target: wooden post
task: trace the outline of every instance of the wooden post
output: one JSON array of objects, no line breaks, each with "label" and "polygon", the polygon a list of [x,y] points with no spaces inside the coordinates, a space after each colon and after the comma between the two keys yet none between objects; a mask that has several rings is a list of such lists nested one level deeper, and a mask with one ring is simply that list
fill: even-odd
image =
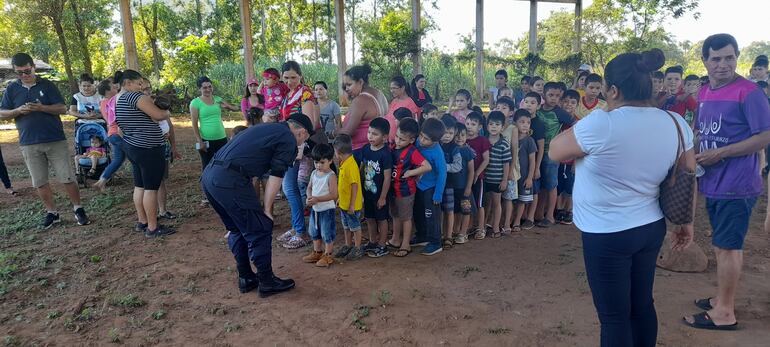
[{"label": "wooden post", "polygon": [[483,13],[483,0],[476,0],[476,92],[480,99],[484,99],[484,66],[483,68],[484,53],[483,30],[484,32]]},{"label": "wooden post", "polygon": [[345,50],[345,27],[344,6],[345,0],[334,0],[335,6],[336,28],[337,61],[338,69],[338,88],[340,104],[346,104],[346,100],[343,83],[344,73],[347,69]]},{"label": "wooden post", "polygon": [[252,25],[250,5],[250,0],[240,0],[239,3],[240,16],[242,27],[243,50],[244,58],[243,62],[245,71],[245,83],[254,77],[255,79],[254,66],[252,32]]},{"label": "wooden post", "polygon": [[582,35],[582,0],[576,0],[575,5],[575,17],[574,30],[576,35],[575,40],[573,44],[573,53],[578,53],[581,51]]},{"label": "wooden post", "polygon": [[119,4],[120,8],[122,29],[122,36],[124,48],[126,64],[126,68],[138,71],[140,70],[138,59],[135,36],[133,28],[131,9],[129,0],[120,0]]},{"label": "wooden post", "polygon": [[530,0],[530,18],[529,41],[529,52],[532,54],[537,54],[537,0]]},{"label": "wooden post", "polygon": [[[420,0],[411,0],[412,20],[412,31],[419,31],[421,27],[421,7]],[[422,73],[421,58],[421,36],[417,36],[416,42],[417,52],[412,55],[413,69],[413,75],[416,75]]]}]

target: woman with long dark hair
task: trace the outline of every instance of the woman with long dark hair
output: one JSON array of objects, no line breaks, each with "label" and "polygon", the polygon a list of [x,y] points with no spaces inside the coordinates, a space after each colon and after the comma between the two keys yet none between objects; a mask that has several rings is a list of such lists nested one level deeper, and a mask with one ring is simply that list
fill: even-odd
[{"label": "woman with long dark hair", "polygon": [[[586,273],[601,326],[601,346],[627,346],[652,347],[656,345],[658,323],[653,300],[653,287],[657,257],[666,233],[666,222],[659,203],[660,187],[672,166],[678,161],[680,166],[694,172],[693,132],[683,118],[659,109],[650,104],[653,93],[650,73],[659,69],[665,61],[662,51],[656,49],[642,53],[623,53],[612,60],[606,65],[604,93],[608,104],[606,110],[596,109],[573,127],[554,138],[550,146],[549,156],[553,161],[561,162],[577,158],[574,191],[574,223],[581,230]],[[693,239],[693,225],[691,223],[673,228],[672,246],[675,250],[687,248]],[[684,146],[680,157],[680,135]]]},{"label": "woman with long dark hair", "polygon": [[412,99],[417,106],[421,109],[425,104],[432,103],[433,100],[426,87],[426,77],[422,74],[417,74],[412,80],[410,86],[410,94]]}]

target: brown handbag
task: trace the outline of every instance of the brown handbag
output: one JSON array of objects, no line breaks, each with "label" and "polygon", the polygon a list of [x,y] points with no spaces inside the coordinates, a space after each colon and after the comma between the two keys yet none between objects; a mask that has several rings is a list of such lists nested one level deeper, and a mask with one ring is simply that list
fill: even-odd
[{"label": "brown handbag", "polygon": [[694,173],[680,166],[685,151],[682,130],[679,123],[671,113],[666,111],[675,124],[678,134],[678,144],[676,160],[660,187],[659,204],[666,218],[674,224],[679,225],[688,224],[693,222],[693,210],[695,181],[696,177]]}]

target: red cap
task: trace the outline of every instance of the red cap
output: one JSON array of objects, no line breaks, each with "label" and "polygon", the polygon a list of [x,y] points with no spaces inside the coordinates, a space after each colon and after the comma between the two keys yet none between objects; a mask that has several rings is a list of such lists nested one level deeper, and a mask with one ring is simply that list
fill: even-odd
[{"label": "red cap", "polygon": [[247,85],[253,85],[251,84],[258,85],[259,85],[259,81],[255,78],[253,78],[248,81]]}]

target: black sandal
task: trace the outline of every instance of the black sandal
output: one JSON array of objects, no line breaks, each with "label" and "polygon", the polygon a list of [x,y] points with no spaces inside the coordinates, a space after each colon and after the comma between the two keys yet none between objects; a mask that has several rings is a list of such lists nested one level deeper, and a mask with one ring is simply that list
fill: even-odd
[{"label": "black sandal", "polygon": [[689,326],[697,329],[714,330],[732,331],[738,329],[738,322],[734,323],[730,325],[716,325],[709,316],[707,312],[703,312],[699,313],[692,316],[693,320],[693,323],[688,322],[684,316],[682,321]]},{"label": "black sandal", "polygon": [[411,253],[411,250],[401,249],[395,250],[392,254],[397,257],[405,257]]},{"label": "black sandal", "polygon": [[711,297],[703,299],[697,300],[694,301],[695,306],[705,311],[708,311],[713,309],[713,307],[710,303]]}]

